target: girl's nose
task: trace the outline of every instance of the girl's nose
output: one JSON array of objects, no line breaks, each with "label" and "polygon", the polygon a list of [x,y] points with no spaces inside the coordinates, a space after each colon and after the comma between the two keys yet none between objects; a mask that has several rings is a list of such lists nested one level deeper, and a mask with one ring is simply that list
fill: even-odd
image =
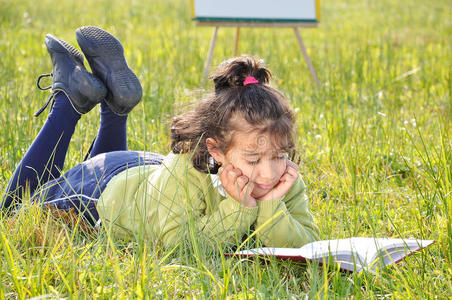
[{"label": "girl's nose", "polygon": [[264,184],[273,182],[275,175],[276,171],[275,167],[272,163],[271,161],[265,160],[264,160],[259,167],[258,178],[261,181],[258,183],[262,183]]}]

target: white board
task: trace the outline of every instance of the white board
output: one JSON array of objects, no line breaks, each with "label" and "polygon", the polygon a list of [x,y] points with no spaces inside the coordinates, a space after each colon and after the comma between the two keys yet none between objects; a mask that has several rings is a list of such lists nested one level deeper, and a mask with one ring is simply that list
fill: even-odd
[{"label": "white board", "polygon": [[201,21],[224,21],[257,22],[319,22],[319,0],[191,0],[192,8],[192,16],[194,20]]}]

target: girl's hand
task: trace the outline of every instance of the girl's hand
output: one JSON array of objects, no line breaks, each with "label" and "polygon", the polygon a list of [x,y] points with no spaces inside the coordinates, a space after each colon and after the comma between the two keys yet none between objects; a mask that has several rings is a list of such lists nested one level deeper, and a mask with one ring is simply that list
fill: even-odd
[{"label": "girl's hand", "polygon": [[256,199],[250,195],[254,188],[254,183],[250,182],[248,178],[238,169],[233,167],[231,163],[219,169],[219,177],[223,187],[232,198],[248,207],[253,207],[257,206]]},{"label": "girl's hand", "polygon": [[256,200],[262,201],[269,200],[278,198],[282,198],[289,190],[292,187],[299,175],[298,170],[298,165],[288,159],[286,169],[279,181],[279,183],[274,186],[268,193],[261,197]]}]

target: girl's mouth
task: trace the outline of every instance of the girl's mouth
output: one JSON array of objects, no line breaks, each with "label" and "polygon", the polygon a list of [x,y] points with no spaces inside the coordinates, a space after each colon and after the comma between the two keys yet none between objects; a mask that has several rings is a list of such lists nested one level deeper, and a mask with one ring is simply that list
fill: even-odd
[{"label": "girl's mouth", "polygon": [[273,185],[271,184],[261,184],[255,183],[257,187],[261,188],[259,189],[267,190],[271,189]]}]

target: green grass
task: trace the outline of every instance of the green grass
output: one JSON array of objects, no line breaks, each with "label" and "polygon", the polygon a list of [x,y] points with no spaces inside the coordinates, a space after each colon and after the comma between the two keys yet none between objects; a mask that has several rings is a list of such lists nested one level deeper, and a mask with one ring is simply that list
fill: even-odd
[{"label": "green grass", "polygon": [[[107,234],[87,235],[78,229],[70,229],[58,219],[34,206],[10,218],[0,219],[0,298],[29,298],[42,295],[49,297],[128,298],[144,297],[179,298],[302,298],[306,295],[313,298],[450,298],[452,294],[452,170],[452,42],[452,15],[450,1],[339,1],[321,0],[321,23],[318,29],[302,29],[301,33],[321,82],[321,89],[315,89],[292,30],[245,28],[241,31],[240,52],[261,56],[274,73],[273,84],[287,95],[297,112],[299,149],[303,159],[300,170],[309,188],[309,196],[322,239],[354,236],[409,237],[438,240],[434,246],[375,276],[367,274],[345,274],[314,265],[303,268],[294,264],[273,262],[263,265],[236,259],[228,259],[202,245],[194,238],[188,240],[187,247],[174,251],[160,249],[150,241],[124,242],[109,238]],[[201,77],[212,28],[196,27],[190,19],[188,1],[118,1],[14,1],[0,0],[0,123],[2,127],[0,138],[0,187],[4,189],[15,167],[44,122],[45,117],[33,118],[33,114],[45,101],[48,93],[37,90],[34,83],[39,74],[51,72],[51,63],[43,42],[46,33],[51,33],[75,45],[75,28],[86,24],[97,25],[115,34],[123,42],[128,61],[141,79],[144,90],[143,102],[129,116],[129,149],[168,153],[170,142],[168,133],[170,117],[196,101],[201,82]],[[98,111],[93,111],[83,117],[73,138],[65,165],[67,170],[81,161],[97,131]],[[233,55],[234,28],[220,28],[214,59],[214,65]]]}]

